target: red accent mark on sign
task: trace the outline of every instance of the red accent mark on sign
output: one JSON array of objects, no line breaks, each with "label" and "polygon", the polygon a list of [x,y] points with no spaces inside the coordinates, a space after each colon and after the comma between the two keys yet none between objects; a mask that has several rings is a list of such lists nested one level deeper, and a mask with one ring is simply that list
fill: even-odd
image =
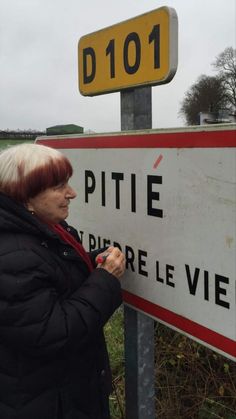
[{"label": "red accent mark on sign", "polygon": [[155,170],[160,163],[163,157],[163,156],[161,153],[160,155],[155,162],[153,166],[153,170],[154,168]]}]

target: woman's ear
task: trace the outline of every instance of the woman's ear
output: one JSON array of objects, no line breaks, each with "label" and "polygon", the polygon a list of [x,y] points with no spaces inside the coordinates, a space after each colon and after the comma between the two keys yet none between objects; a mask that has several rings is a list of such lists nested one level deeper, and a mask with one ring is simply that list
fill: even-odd
[{"label": "woman's ear", "polygon": [[32,203],[31,204],[30,199],[25,205],[25,206],[31,213],[35,211],[34,210]]}]

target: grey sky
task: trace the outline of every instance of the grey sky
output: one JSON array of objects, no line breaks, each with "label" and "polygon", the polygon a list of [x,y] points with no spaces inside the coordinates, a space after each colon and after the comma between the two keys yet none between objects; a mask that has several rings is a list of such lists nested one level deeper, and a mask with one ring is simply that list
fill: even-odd
[{"label": "grey sky", "polygon": [[64,0],[0,0],[0,129],[44,129],[55,124],[74,123],[97,132],[120,131],[120,93],[113,93],[95,97],[83,97],[78,90],[77,44],[80,37],[87,34],[163,6],[173,7],[178,15],[179,29],[179,55],[177,72],[173,80],[168,84],[152,88],[153,112],[153,128],[173,127],[183,125],[183,120],[177,115],[185,92],[197,79],[201,74],[214,75],[212,64],[216,56],[229,46],[236,47],[236,0],[171,0],[167,2],[150,0],[121,0],[117,1],[107,0],[94,1]]}]

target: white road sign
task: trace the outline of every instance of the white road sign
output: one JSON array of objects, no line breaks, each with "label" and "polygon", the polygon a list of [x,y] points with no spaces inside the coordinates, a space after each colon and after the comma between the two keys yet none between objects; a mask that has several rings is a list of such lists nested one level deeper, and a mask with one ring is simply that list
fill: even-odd
[{"label": "white road sign", "polygon": [[70,222],[78,227],[84,245],[88,251],[111,244],[119,245],[127,256],[127,273],[123,281],[124,298],[127,304],[176,329],[199,341],[232,359],[236,359],[236,312],[235,308],[236,286],[236,136],[235,125],[215,126],[181,130],[134,132],[88,136],[79,136],[41,138],[40,142],[60,149],[71,159],[74,169],[72,184],[78,193],[77,201],[71,204]]}]

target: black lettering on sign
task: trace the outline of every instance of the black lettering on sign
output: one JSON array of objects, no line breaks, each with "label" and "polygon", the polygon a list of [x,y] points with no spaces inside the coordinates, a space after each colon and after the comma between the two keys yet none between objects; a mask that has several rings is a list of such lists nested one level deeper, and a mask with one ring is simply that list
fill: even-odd
[{"label": "black lettering on sign", "polygon": [[97,236],[97,243],[96,248],[98,249],[102,247],[101,242],[101,236]]},{"label": "black lettering on sign", "polygon": [[162,278],[161,278],[159,270],[159,261],[156,261],[156,280],[159,282],[164,283],[164,279]]},{"label": "black lettering on sign", "polygon": [[147,178],[147,214],[153,216],[162,218],[163,216],[163,211],[162,209],[158,209],[153,207],[153,201],[158,201],[159,199],[159,192],[154,192],[152,186],[153,188],[153,184],[162,184],[162,176],[158,176],[148,175]]},{"label": "black lettering on sign", "polygon": [[84,231],[79,230],[81,231],[79,231],[79,235],[81,243],[82,245],[83,243],[83,239]]},{"label": "black lettering on sign", "polygon": [[[94,49],[92,47],[88,47],[88,48],[83,49],[83,80],[84,84],[86,84],[90,83],[94,80],[96,72],[96,57]],[[89,64],[88,66],[88,64],[88,60],[90,60],[90,66],[91,70],[89,75],[88,73]]]},{"label": "black lettering on sign", "polygon": [[227,294],[226,289],[221,287],[221,283],[228,284],[229,284],[229,278],[219,275],[216,274],[215,277],[215,298],[216,304],[217,304],[228,309],[230,308],[230,306],[229,302],[227,302],[221,299],[220,295],[225,295]]},{"label": "black lettering on sign", "polygon": [[131,210],[132,212],[136,212],[136,176],[135,174],[131,174]]},{"label": "black lettering on sign", "polygon": [[[215,295],[211,297],[215,299],[215,304],[224,307],[228,309],[230,308],[230,304],[226,301],[221,298],[222,295],[227,296],[227,290],[220,285],[225,284],[229,284],[229,278],[221,275],[215,274],[214,279],[214,283],[213,280],[209,281],[209,272],[205,270],[203,271],[204,291],[204,299],[208,302],[210,297],[209,292],[210,291],[209,282],[211,282],[211,288],[213,288],[213,283],[215,286]],[[185,265],[186,272],[189,290],[191,295],[195,295],[197,290],[200,272],[200,268],[195,268],[193,275],[191,273],[189,265]]]},{"label": "black lettering on sign", "polygon": [[108,45],[106,49],[106,56],[110,55],[110,78],[115,78],[115,40],[113,39],[111,40],[110,40]]},{"label": "black lettering on sign", "polygon": [[110,239],[103,239],[103,247],[105,247],[110,246],[111,242],[110,243]]},{"label": "black lettering on sign", "polygon": [[105,172],[102,171],[101,174],[101,198],[102,206],[105,206],[106,205],[106,201],[105,186]]},{"label": "black lettering on sign", "polygon": [[114,247],[118,247],[122,252],[122,248],[121,245],[117,242],[114,241],[113,244]]},{"label": "black lettering on sign", "polygon": [[147,257],[147,252],[139,249],[138,252],[138,273],[143,276],[148,277],[148,272],[144,270],[143,271],[143,267],[146,267],[146,260],[142,259]]},{"label": "black lettering on sign", "polygon": [[116,196],[116,209],[120,209],[120,181],[124,179],[124,175],[123,173],[113,172],[112,173],[112,179],[115,180],[116,190],[115,188]]},{"label": "black lettering on sign", "polygon": [[135,271],[134,264],[135,255],[133,250],[132,247],[128,246],[126,246],[125,249],[126,264],[126,268],[128,269],[130,264],[130,267],[133,272]]},{"label": "black lettering on sign", "polygon": [[[133,74],[137,72],[139,68],[140,64],[141,56],[141,43],[138,34],[135,32],[133,32],[128,34],[125,40],[124,44],[123,55],[123,59],[125,71],[129,74]],[[135,49],[135,60],[133,65],[131,65],[129,61],[129,51],[130,43],[134,43]]]},{"label": "black lettering on sign", "polygon": [[173,279],[174,266],[167,264],[166,263],[165,270],[165,278],[163,278],[160,276],[159,261],[156,261],[156,281],[163,283],[167,283],[165,284],[174,288],[175,287],[175,283],[170,281]]},{"label": "black lettering on sign", "polygon": [[171,282],[171,279],[173,279],[173,276],[174,266],[170,265],[167,264],[166,267],[166,283],[168,286],[175,287],[175,283]]},{"label": "black lettering on sign", "polygon": [[[185,265],[188,283],[189,289],[191,295],[195,295],[197,289],[200,271],[200,269],[199,268],[195,268],[193,277],[192,279],[190,269],[188,265]],[[209,272],[205,270],[203,271],[204,279],[204,299],[208,301],[209,301]]]},{"label": "black lettering on sign", "polygon": [[89,203],[88,202],[88,195],[94,192],[96,186],[96,182],[95,177],[92,171],[90,170],[85,170],[85,202]]},{"label": "black lettering on sign", "polygon": [[94,235],[93,234],[89,234],[89,249],[90,253],[91,251],[96,249],[97,248],[96,239]]},{"label": "black lettering on sign", "polygon": [[150,45],[153,41],[154,47],[154,69],[156,69],[160,68],[160,25],[154,25],[152,31],[149,35],[149,43]]},{"label": "black lettering on sign", "polygon": [[196,292],[198,281],[200,270],[199,268],[195,268],[194,273],[193,279],[190,271],[189,265],[185,265],[189,290],[191,295],[195,295],[196,293]]},{"label": "black lettering on sign", "polygon": [[208,301],[209,301],[209,272],[205,270],[204,271],[204,299]]}]

